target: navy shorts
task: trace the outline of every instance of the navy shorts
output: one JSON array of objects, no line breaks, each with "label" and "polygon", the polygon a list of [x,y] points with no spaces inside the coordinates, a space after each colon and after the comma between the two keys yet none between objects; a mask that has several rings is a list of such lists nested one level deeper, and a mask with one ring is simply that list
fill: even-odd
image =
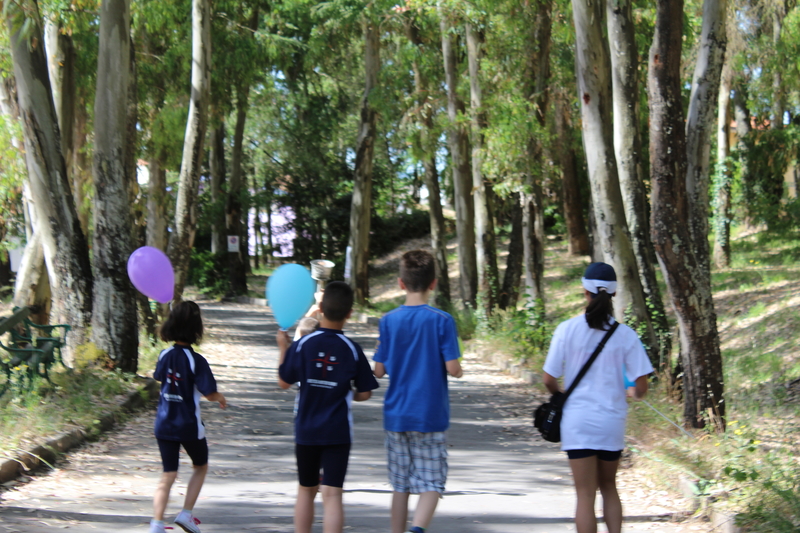
[{"label": "navy shorts", "polygon": [[203,466],[208,464],[208,448],[206,438],[193,441],[173,441],[157,439],[159,448],[161,455],[164,472],[174,472],[178,471],[180,448],[183,447],[191,459],[194,466]]},{"label": "navy shorts", "polygon": [[[342,488],[347,470],[351,445],[350,443],[334,445],[306,445],[296,444],[296,455],[299,484],[304,487],[314,487],[321,484],[326,486]],[[320,478],[320,469],[323,473]]]},{"label": "navy shorts", "polygon": [[615,451],[584,449],[579,449],[575,450],[567,450],[568,458],[571,459],[580,459],[595,456],[597,456],[599,460],[611,462],[619,460],[621,458],[622,450]]}]

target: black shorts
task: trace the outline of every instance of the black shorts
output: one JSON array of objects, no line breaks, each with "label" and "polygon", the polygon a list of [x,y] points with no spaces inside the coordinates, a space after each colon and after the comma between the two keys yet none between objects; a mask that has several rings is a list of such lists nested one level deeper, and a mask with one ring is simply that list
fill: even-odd
[{"label": "black shorts", "polygon": [[597,456],[599,460],[610,462],[619,460],[621,456],[622,450],[615,451],[584,449],[579,449],[575,450],[567,450],[568,458],[571,459],[580,459],[595,456]]},{"label": "black shorts", "polygon": [[157,439],[161,455],[164,472],[174,472],[178,471],[180,448],[182,446],[190,457],[194,466],[203,466],[208,464],[208,448],[206,438],[193,441],[172,441]]},{"label": "black shorts", "polygon": [[[304,487],[314,487],[321,484],[328,486],[342,488],[347,470],[351,444],[344,444],[323,446],[319,445],[304,445],[296,444],[296,455],[299,484]],[[320,478],[320,469],[322,469],[322,478]]]}]

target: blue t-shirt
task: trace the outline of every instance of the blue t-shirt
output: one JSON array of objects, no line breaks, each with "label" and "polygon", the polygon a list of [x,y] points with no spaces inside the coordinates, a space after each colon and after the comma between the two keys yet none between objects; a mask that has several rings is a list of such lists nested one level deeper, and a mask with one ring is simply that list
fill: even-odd
[{"label": "blue t-shirt", "polygon": [[390,378],[390,384],[384,400],[384,430],[395,432],[444,432],[449,426],[449,405],[446,362],[460,357],[460,352],[455,322],[452,316],[445,312],[427,305],[413,306],[404,305],[386,314],[381,320],[379,327],[379,346],[373,358],[375,362],[383,363]]},{"label": "blue t-shirt", "polygon": [[161,352],[153,378],[162,383],[154,428],[156,438],[173,441],[191,441],[205,438],[205,428],[200,415],[200,398],[217,392],[216,382],[206,359],[190,347],[177,345]]},{"label": "blue t-shirt", "polygon": [[320,329],[296,341],[288,348],[284,361],[279,368],[279,375],[284,382],[300,384],[295,421],[295,442],[302,445],[331,445],[352,443],[353,428],[351,410],[354,386],[358,393],[377,389],[378,385],[368,361],[359,345],[348,338],[340,330]]}]

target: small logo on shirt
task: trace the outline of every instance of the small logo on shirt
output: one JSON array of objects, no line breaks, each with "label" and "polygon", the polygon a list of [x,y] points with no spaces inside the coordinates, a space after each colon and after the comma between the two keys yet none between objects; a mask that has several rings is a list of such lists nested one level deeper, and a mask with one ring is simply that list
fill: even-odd
[{"label": "small logo on shirt", "polygon": [[167,377],[166,381],[169,386],[170,392],[162,394],[165,400],[176,402],[182,402],[183,400],[178,387],[178,382],[183,380],[179,372],[175,372],[169,368],[167,370]]},{"label": "small logo on shirt", "polygon": [[327,372],[334,370],[334,365],[338,364],[336,356],[331,356],[331,355],[320,352],[317,359],[313,359],[316,361],[316,368],[322,368],[322,378],[327,377]]}]

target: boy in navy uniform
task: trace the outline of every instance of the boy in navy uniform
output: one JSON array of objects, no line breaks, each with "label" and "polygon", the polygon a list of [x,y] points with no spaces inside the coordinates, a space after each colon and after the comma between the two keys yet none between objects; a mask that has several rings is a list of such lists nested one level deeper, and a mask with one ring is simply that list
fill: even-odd
[{"label": "boy in navy uniform", "polygon": [[[326,287],[320,306],[320,328],[291,344],[287,332],[279,331],[277,339],[280,351],[279,386],[288,390],[295,382],[300,385],[295,422],[295,438],[299,485],[294,517],[295,533],[311,533],[314,515],[314,499],[321,483],[324,509],[323,533],[342,533],[344,519],[342,493],[353,435],[351,401],[365,401],[378,386],[368,361],[359,345],[346,337],[341,330],[352,311],[353,289],[344,282],[332,282]],[[324,472],[320,480],[320,469]]]},{"label": "boy in navy uniform", "polygon": [[410,533],[424,533],[434,514],[439,498],[444,491],[448,468],[445,432],[449,425],[449,404],[447,374],[461,378],[460,351],[455,323],[452,315],[427,305],[430,293],[436,286],[434,258],[426,251],[416,250],[405,253],[401,259],[399,285],[406,293],[405,304],[385,315],[379,324],[379,346],[374,356],[376,377],[380,378],[387,374],[392,378],[384,402],[384,424],[390,481],[393,487],[391,514],[391,532],[396,533],[406,531],[409,494],[420,494]]},{"label": "boy in navy uniform", "polygon": [[187,487],[184,507],[174,522],[189,533],[200,533],[199,520],[193,516],[192,511],[204,482],[208,467],[208,449],[205,433],[205,428],[200,415],[200,398],[204,397],[211,401],[216,401],[224,409],[227,405],[225,397],[217,391],[216,381],[205,358],[193,350],[191,345],[199,341],[204,334],[200,307],[193,301],[183,301],[173,307],[167,320],[160,329],[161,340],[175,343],[173,347],[161,352],[153,378],[162,383],[154,428],[162,459],[163,473],[154,497],[154,515],[150,529],[150,533],[166,533],[163,519],[171,488],[177,476],[180,449],[182,445],[193,462],[193,473]]}]

